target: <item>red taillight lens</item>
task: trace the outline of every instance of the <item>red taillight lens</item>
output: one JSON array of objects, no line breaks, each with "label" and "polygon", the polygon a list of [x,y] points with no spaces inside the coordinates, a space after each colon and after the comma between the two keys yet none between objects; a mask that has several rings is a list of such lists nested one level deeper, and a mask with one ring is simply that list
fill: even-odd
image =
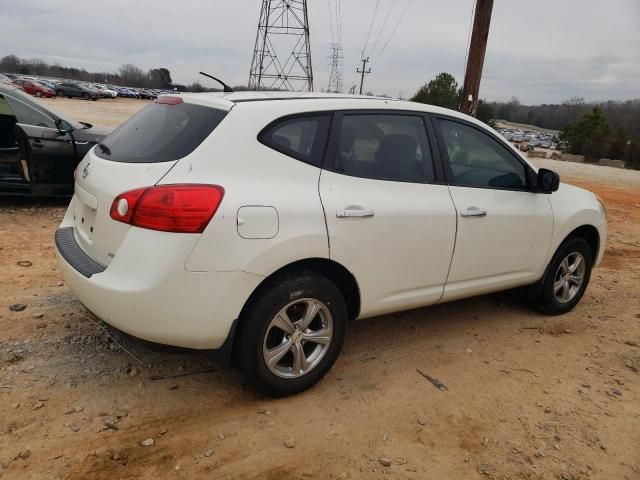
[{"label": "red taillight lens", "polygon": [[112,219],[142,228],[162,231],[182,233],[202,233],[217,210],[224,195],[224,188],[214,185],[164,185],[134,190],[118,195],[111,206],[110,215]]}]

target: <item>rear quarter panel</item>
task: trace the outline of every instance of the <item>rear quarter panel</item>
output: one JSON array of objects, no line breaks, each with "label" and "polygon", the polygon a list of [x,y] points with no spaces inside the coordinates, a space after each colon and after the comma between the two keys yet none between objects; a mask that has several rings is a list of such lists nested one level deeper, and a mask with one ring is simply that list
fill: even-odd
[{"label": "rear quarter panel", "polygon": [[[160,183],[201,183],[221,185],[225,190],[225,195],[217,212],[186,261],[185,268],[190,271],[242,271],[265,276],[294,261],[309,258],[328,258],[328,243],[323,211],[318,190],[320,169],[282,154],[260,143],[257,139],[259,132],[274,119],[296,112],[294,105],[282,105],[271,102],[252,102],[251,105],[237,104],[198,150],[199,154],[181,160]],[[277,212],[277,234],[271,238],[242,238],[238,232],[238,210],[247,206],[272,206]]]}]

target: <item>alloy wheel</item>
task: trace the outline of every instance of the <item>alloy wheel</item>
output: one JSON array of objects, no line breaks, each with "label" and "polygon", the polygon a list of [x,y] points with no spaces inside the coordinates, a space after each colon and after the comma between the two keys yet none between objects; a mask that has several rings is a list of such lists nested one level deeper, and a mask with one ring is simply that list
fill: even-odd
[{"label": "alloy wheel", "polygon": [[583,283],[586,269],[586,264],[584,256],[578,252],[572,252],[566,256],[560,264],[554,278],[554,283],[553,288],[555,299],[560,303],[568,303],[574,299],[580,290]]},{"label": "alloy wheel", "polygon": [[333,319],[329,309],[324,303],[319,300],[311,298],[304,298],[293,301],[280,310],[271,321],[267,329],[263,343],[263,359],[268,369],[278,377],[287,378],[297,378],[306,374],[318,365],[325,356],[331,344],[333,336]]}]

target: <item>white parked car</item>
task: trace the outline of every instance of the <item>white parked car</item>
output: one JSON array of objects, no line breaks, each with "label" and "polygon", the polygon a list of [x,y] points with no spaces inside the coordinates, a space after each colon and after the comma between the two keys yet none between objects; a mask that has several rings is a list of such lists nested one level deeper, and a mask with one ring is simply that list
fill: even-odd
[{"label": "white parked car", "polygon": [[216,349],[223,359],[233,354],[251,386],[274,397],[303,391],[325,375],[340,353],[348,321],[523,286],[547,314],[561,314],[571,310],[585,293],[592,267],[602,259],[607,230],[604,206],[593,193],[560,183],[557,173],[532,166],[507,141],[479,121],[451,110],[403,101],[334,95],[244,92],[163,96],[134,116],[87,154],[76,170],[75,194],[55,238],[64,281],[88,309],[118,329],[154,342],[201,349]]},{"label": "white parked car", "polygon": [[105,85],[97,84],[93,84],[92,87],[97,88],[95,89],[101,90],[111,98],[115,98],[118,96],[118,92],[110,88]]}]

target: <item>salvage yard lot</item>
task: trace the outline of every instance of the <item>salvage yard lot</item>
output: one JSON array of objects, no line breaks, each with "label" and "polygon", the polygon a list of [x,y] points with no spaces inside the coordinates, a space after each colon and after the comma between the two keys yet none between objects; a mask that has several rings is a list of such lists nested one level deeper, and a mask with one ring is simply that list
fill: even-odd
[{"label": "salvage yard lot", "polygon": [[[609,237],[603,264],[593,272],[591,286],[574,311],[562,317],[546,317],[512,293],[503,293],[352,323],[343,353],[329,375],[316,387],[300,395],[280,400],[263,399],[243,386],[240,374],[233,370],[213,373],[206,353],[154,348],[102,327],[65,288],[56,266],[53,234],[64,213],[66,201],[0,199],[0,478],[95,479],[129,478],[416,479],[518,478],[533,479],[640,479],[640,172],[543,160],[539,165],[558,170],[564,181],[593,190],[603,198],[609,214]],[[115,126],[149,102],[121,99],[91,102],[55,98],[46,102],[84,122]],[[437,379],[449,389],[438,391],[417,369]]]}]

